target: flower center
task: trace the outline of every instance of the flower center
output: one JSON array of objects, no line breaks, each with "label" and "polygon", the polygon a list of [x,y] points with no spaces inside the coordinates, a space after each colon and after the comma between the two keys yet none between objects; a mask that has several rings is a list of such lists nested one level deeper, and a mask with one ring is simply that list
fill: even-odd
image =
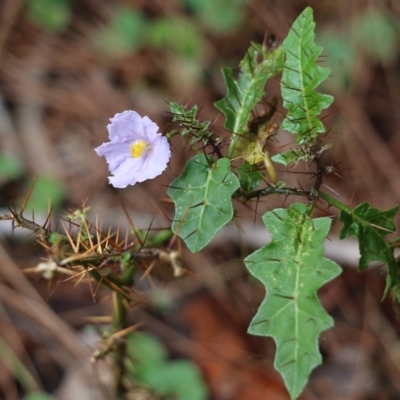
[{"label": "flower center", "polygon": [[130,147],[131,157],[134,158],[140,158],[145,150],[146,148],[150,147],[149,144],[146,143],[142,140],[136,140]]}]

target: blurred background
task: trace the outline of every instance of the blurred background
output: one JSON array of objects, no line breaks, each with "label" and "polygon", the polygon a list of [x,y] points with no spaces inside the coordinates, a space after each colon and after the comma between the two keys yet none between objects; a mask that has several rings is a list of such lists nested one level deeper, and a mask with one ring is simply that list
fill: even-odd
[{"label": "blurred background", "polygon": [[[212,104],[225,95],[221,66],[236,67],[252,41],[262,42],[266,34],[284,39],[292,22],[306,6],[312,5],[317,26],[317,43],[325,47],[320,64],[332,68],[331,78],[319,89],[335,96],[335,102],[324,117],[329,139],[333,144],[327,156],[338,170],[326,183],[325,189],[353,207],[364,200],[383,210],[394,206],[400,199],[400,35],[400,2],[396,0],[313,1],[229,0],[1,0],[0,5],[0,209],[4,214],[12,204],[21,205],[35,178],[35,185],[25,213],[44,223],[50,199],[55,214],[90,204],[92,216],[102,221],[104,227],[128,224],[122,203],[138,228],[169,226],[167,216],[173,217],[173,207],[166,199],[166,186],[180,173],[190,154],[183,141],[173,141],[171,167],[159,178],[119,191],[108,185],[107,163],[92,150],[108,139],[106,126],[115,113],[133,109],[157,122],[162,133],[169,129],[171,118],[168,102],[200,106],[202,119],[212,121],[216,134],[224,136],[223,118]],[[247,207],[239,206],[237,222],[224,230],[203,253],[194,255],[184,249],[184,265],[192,273],[176,281],[169,274],[142,289],[151,300],[151,306],[132,309],[131,323],[143,322],[141,329],[154,335],[170,359],[187,359],[197,365],[208,394],[206,398],[218,400],[265,399],[288,400],[281,378],[273,369],[274,341],[245,335],[247,327],[264,295],[262,287],[248,276],[241,259],[269,240],[258,216],[275,206],[287,206],[291,200],[275,197]],[[56,278],[50,283],[39,276],[25,273],[21,270],[37,266],[43,254],[28,231],[13,231],[9,222],[0,221],[0,399],[18,399],[38,389],[58,399],[108,398],[106,369],[101,362],[91,365],[88,361],[96,341],[95,329],[87,329],[93,316],[107,316],[110,311],[110,298],[100,290],[94,300],[88,284]],[[320,291],[322,304],[335,319],[335,327],[320,335],[324,364],[314,371],[301,399],[395,400],[400,398],[400,355],[399,328],[390,299],[381,301],[386,271],[376,267],[363,274],[357,273],[357,245],[349,239],[338,245],[339,226],[335,219],[326,252],[344,267],[344,273]],[[277,166],[280,179],[310,184],[306,166],[295,170]],[[277,82],[271,82],[267,95],[279,95]],[[278,146],[290,142],[290,135],[280,132]],[[286,113],[279,102],[280,114]]]}]

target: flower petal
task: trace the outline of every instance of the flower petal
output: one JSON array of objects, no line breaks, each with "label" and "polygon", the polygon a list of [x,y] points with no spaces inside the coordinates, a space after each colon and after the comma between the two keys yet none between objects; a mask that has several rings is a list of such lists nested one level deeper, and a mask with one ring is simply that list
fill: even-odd
[{"label": "flower petal", "polygon": [[133,185],[138,182],[137,177],[140,176],[143,163],[138,161],[140,159],[135,159],[129,158],[131,159],[126,159],[115,169],[110,171],[114,176],[109,177],[109,181],[114,187],[119,188],[124,188],[129,185]]},{"label": "flower petal", "polygon": [[137,177],[138,182],[142,182],[148,179],[152,179],[161,174],[165,170],[171,155],[167,138],[160,135],[153,140],[151,149],[147,155],[144,165],[144,168],[140,176]]},{"label": "flower petal", "polygon": [[109,168],[111,172],[121,164],[125,159],[130,157],[130,149],[129,144],[125,142],[119,143],[107,142],[109,143],[104,143],[100,146],[95,149],[96,153],[100,156],[106,157],[106,160],[109,165]]},{"label": "flower petal", "polygon": [[125,111],[122,113],[117,113],[114,117],[110,119],[110,123],[107,127],[109,133],[109,137],[111,141],[117,141],[117,142],[129,139],[134,140],[139,138],[143,138],[144,134],[142,119],[138,113],[134,111]]},{"label": "flower petal", "polygon": [[157,124],[152,121],[151,119],[146,116],[144,116],[142,120],[143,124],[143,133],[146,138],[151,142],[152,141],[158,136],[160,135],[158,132],[159,128]]}]

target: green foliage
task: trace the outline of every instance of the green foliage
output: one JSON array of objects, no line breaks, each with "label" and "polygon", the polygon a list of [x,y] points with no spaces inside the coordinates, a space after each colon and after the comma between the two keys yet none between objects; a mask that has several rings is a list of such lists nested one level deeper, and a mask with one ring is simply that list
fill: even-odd
[{"label": "green foliage", "polygon": [[26,214],[28,215],[33,212],[38,213],[44,213],[48,212],[49,204],[53,206],[53,208],[59,208],[65,196],[65,189],[63,185],[57,180],[52,178],[46,177],[40,177],[35,181],[34,188],[28,201],[26,209]]},{"label": "green foliage", "polygon": [[371,8],[359,16],[352,24],[352,36],[359,48],[360,48],[367,52],[372,59],[383,63],[387,63],[395,60],[399,54],[398,47],[399,47],[398,30],[396,27],[396,21],[389,16],[375,9]]},{"label": "green foliage", "polygon": [[350,236],[356,236],[359,242],[359,248],[361,256],[359,263],[359,270],[364,271],[372,261],[381,261],[388,265],[388,272],[384,297],[388,294],[390,290],[400,284],[400,269],[394,255],[394,248],[392,244],[385,239],[387,235],[394,232],[396,228],[394,223],[394,219],[398,210],[397,206],[385,211],[381,211],[372,207],[367,203],[363,203],[352,210],[343,208],[340,214],[340,219],[344,224],[340,236],[341,240]]},{"label": "green foliage", "polygon": [[237,71],[227,67],[222,69],[227,90],[227,96],[215,103],[216,107],[223,112],[226,118],[225,127],[228,131],[232,132],[232,136],[228,154],[229,159],[233,156],[238,139],[242,136],[248,133],[248,122],[252,111],[265,94],[265,85],[268,79],[273,77],[282,71],[284,52],[281,47],[271,50],[266,49],[261,45],[253,43],[241,62]]},{"label": "green foliage", "polygon": [[368,57],[373,62],[388,63],[392,62],[398,57],[399,39],[398,37],[399,33],[395,22],[391,16],[387,15],[381,10],[370,7],[351,20],[350,29],[344,31],[342,26],[340,30],[327,29],[318,33],[318,41],[324,48],[323,54],[327,63],[332,70],[331,76],[323,85],[332,92],[340,92],[347,91],[352,89],[352,78],[353,68],[356,62],[360,60],[360,53],[366,61]]},{"label": "green foliage", "polygon": [[147,39],[150,45],[155,48],[171,50],[182,56],[189,58],[197,58],[205,46],[203,37],[201,33],[192,21],[181,17],[173,16],[161,18],[155,20],[149,25],[147,33]]},{"label": "green foliage", "polygon": [[330,30],[326,30],[319,33],[317,41],[323,46],[323,53],[324,59],[332,72],[329,78],[321,85],[332,93],[349,91],[352,87],[352,83],[351,76],[353,68],[357,59],[356,52],[348,38],[348,33],[346,32]]},{"label": "green foliage", "polygon": [[310,156],[309,152],[305,151],[302,149],[300,149],[296,150],[292,150],[276,154],[270,158],[276,163],[280,163],[286,166],[292,162],[296,164],[301,160],[306,162],[309,160]]},{"label": "green foliage", "polygon": [[26,393],[35,393],[39,390],[39,386],[35,379],[19,357],[14,351],[12,347],[0,335],[0,361],[4,369],[5,368],[9,371],[18,383],[22,390]]},{"label": "green foliage", "polygon": [[299,148],[280,153],[272,157],[272,160],[277,163],[280,163],[284,165],[287,165],[292,162],[296,164],[300,161],[307,162],[314,159],[317,155],[319,156],[331,147],[331,143],[328,143],[322,146],[320,144],[317,151],[311,147],[307,145],[303,145]]},{"label": "green foliage", "polygon": [[262,180],[264,175],[257,165],[253,164],[250,164],[246,161],[237,169],[237,173],[239,178],[240,186],[245,192],[249,192],[255,190],[260,184]]},{"label": "green foliage", "polygon": [[323,244],[331,225],[331,218],[320,218],[312,220],[308,217],[309,209],[303,204],[294,204],[288,209],[276,209],[263,215],[263,220],[272,235],[272,242],[252,254],[245,259],[246,266],[251,273],[262,282],[266,289],[266,296],[251,323],[248,332],[255,335],[270,336],[274,338],[277,347],[274,366],[282,375],[292,399],[296,398],[303,389],[313,368],[322,362],[318,347],[318,335],[333,325],[332,319],[320,305],[317,294],[322,285],[336,277],[340,272],[339,266],[334,262],[323,257],[324,248]]},{"label": "green foliage", "polygon": [[115,10],[108,26],[98,31],[94,38],[96,44],[99,50],[111,56],[122,56],[137,51],[144,42],[145,37],[144,32],[147,26],[146,20],[142,13],[126,7],[120,7]]},{"label": "green foliage", "polygon": [[72,14],[70,2],[69,0],[26,0],[26,12],[28,17],[39,26],[49,31],[57,33],[65,29],[71,20]]},{"label": "green foliage", "polygon": [[322,48],[314,44],[314,32],[315,24],[313,20],[313,13],[311,8],[307,7],[293,24],[288,35],[282,44],[286,53],[286,58],[281,83],[281,91],[283,100],[283,104],[288,111],[287,115],[281,126],[281,128],[297,135],[296,144],[314,144],[319,134],[326,131],[318,116],[322,110],[328,107],[333,101],[333,97],[315,92],[315,88],[328,78],[330,71],[328,68],[323,68],[317,65],[317,58],[321,52]]},{"label": "green foliage", "polygon": [[168,395],[177,400],[202,400],[207,398],[207,390],[202,380],[200,372],[194,363],[186,360],[167,361],[167,351],[157,338],[148,334],[130,334],[127,339],[128,341],[127,349],[128,355],[133,367],[132,374],[137,380],[146,384],[153,390],[164,395]]},{"label": "green foliage", "polygon": [[0,154],[0,181],[7,181],[19,178],[22,174],[24,170],[24,166],[22,162],[17,158],[4,154]]},{"label": "green foliage", "polygon": [[48,394],[41,392],[33,392],[35,393],[30,393],[30,394],[23,397],[22,400],[54,400],[54,397],[48,395]]},{"label": "green foliage", "polygon": [[198,109],[197,105],[193,106],[190,110],[186,111],[184,107],[171,101],[170,106],[170,111],[174,114],[173,121],[178,122],[182,128],[179,132],[181,136],[189,136],[190,138],[189,142],[191,146],[201,142],[204,144],[207,144],[212,134],[209,129],[210,121],[205,121],[201,122],[197,119],[197,115]]},{"label": "green foliage", "polygon": [[239,186],[239,181],[230,169],[230,161],[226,158],[221,158],[216,162],[210,157],[201,154],[194,157],[188,161],[182,174],[172,182],[168,190],[168,194],[175,203],[175,218],[171,229],[181,237],[192,252],[197,252],[210,242],[219,229],[231,220],[233,216],[232,195]]},{"label": "green foliage", "polygon": [[226,34],[236,29],[242,20],[243,12],[243,5],[245,4],[245,0],[182,0],[184,4],[196,13],[200,21],[205,28],[213,32],[221,34]]},{"label": "green foliage", "polygon": [[163,229],[165,230],[160,230],[154,233],[154,234],[147,238],[146,244],[149,246],[159,246],[166,243],[167,242],[172,238],[173,234],[173,232],[169,229]]}]

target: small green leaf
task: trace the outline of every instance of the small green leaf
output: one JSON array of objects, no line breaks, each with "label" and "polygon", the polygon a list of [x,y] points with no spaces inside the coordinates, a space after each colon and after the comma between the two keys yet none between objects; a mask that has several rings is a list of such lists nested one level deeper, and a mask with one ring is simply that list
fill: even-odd
[{"label": "small green leaf", "polygon": [[215,106],[226,115],[225,127],[228,131],[232,132],[232,136],[227,157],[232,158],[238,138],[247,133],[249,129],[247,125],[252,111],[265,94],[265,85],[268,80],[283,70],[283,63],[284,51],[281,46],[271,51],[266,50],[262,45],[252,43],[240,65],[238,71],[228,67],[222,69],[227,89],[227,96],[215,103]]},{"label": "small green leaf", "polygon": [[315,159],[316,155],[322,156],[320,155],[331,147],[331,142],[326,144],[318,147],[318,152],[314,149],[313,149],[307,144],[299,146],[299,148],[280,153],[272,157],[272,161],[283,164],[287,166],[290,162],[296,164],[301,160],[305,162]]},{"label": "small green leaf", "polygon": [[200,142],[207,144],[212,134],[209,129],[210,121],[205,121],[201,122],[197,119],[197,115],[198,109],[197,105],[193,106],[190,110],[185,110],[185,108],[177,103],[171,102],[170,107],[171,113],[174,113],[173,121],[179,123],[182,128],[180,131],[181,136],[190,136],[190,144],[193,145]]},{"label": "small green leaf", "polygon": [[394,255],[394,248],[392,244],[384,238],[388,235],[394,232],[396,228],[394,220],[398,210],[398,206],[385,211],[381,211],[375,208],[371,207],[368,203],[364,202],[352,210],[348,210],[342,209],[340,216],[340,221],[344,223],[340,236],[341,240],[350,236],[356,236],[359,242],[359,248],[361,256],[359,263],[359,270],[364,271],[372,261],[381,261],[388,265],[388,272],[384,297],[388,294],[390,290],[400,283],[400,269]]},{"label": "small green leaf", "polygon": [[63,185],[60,181],[53,178],[45,177],[39,177],[36,181],[32,192],[27,204],[25,211],[27,215],[34,213],[47,212],[49,208],[49,204],[56,209],[60,207],[63,200],[65,196],[65,189]]},{"label": "small green leaf", "polygon": [[276,185],[274,186],[279,189],[283,189],[286,185],[287,184],[283,181],[278,181]]},{"label": "small green leaf", "polygon": [[34,23],[47,30],[57,33],[62,31],[70,22],[72,15],[71,6],[68,0],[27,0],[26,5],[26,11],[28,16]]},{"label": "small green leaf", "polygon": [[327,79],[330,73],[330,69],[320,67],[317,63],[317,59],[322,50],[320,46],[315,45],[314,40],[315,35],[314,32],[315,24],[313,20],[313,12],[311,7],[307,7],[300,15],[293,24],[288,35],[282,44],[286,53],[286,59],[281,82],[281,90],[284,106],[289,111],[281,126],[281,128],[297,135],[297,144],[309,143],[310,144],[314,143],[319,133],[325,132],[325,129],[318,117],[322,110],[330,106],[333,101],[333,96],[317,93],[314,89]]},{"label": "small green leaf", "polygon": [[230,221],[233,216],[232,195],[239,186],[239,181],[230,169],[230,161],[226,158],[221,158],[215,163],[211,158],[201,154],[194,157],[188,161],[182,174],[172,182],[167,192],[175,204],[175,215],[172,230],[181,237],[192,252],[197,252],[207,245],[221,227]]},{"label": "small green leaf", "polygon": [[299,396],[307,382],[312,369],[321,363],[321,357],[318,347],[318,335],[333,325],[332,319],[321,306],[316,293],[322,286],[340,273],[340,267],[333,261],[323,257],[325,239],[330,229],[331,221],[328,217],[311,220],[308,216],[309,209],[304,204],[294,204],[288,209],[277,209],[264,215],[263,220],[272,235],[272,242],[252,254],[245,259],[246,266],[252,274],[262,282],[266,289],[266,296],[249,326],[248,332],[255,335],[272,336],[277,347],[274,365],[283,377],[292,400]]},{"label": "small green leaf", "polygon": [[180,400],[207,400],[207,388],[202,379],[201,374],[197,366],[192,362],[185,360],[178,360],[169,362],[147,374],[144,378],[143,382],[147,383],[152,389],[162,393],[165,395],[172,395],[173,399]]},{"label": "small green leaf", "polygon": [[188,19],[176,16],[169,16],[154,20],[149,26],[146,39],[152,47],[158,48],[165,51],[166,49],[175,51],[178,54],[184,57],[197,59],[202,52],[205,45],[204,43],[204,39],[199,30],[193,22]]},{"label": "small green leaf", "polygon": [[132,366],[132,374],[137,380],[146,384],[153,390],[164,395],[173,395],[178,400],[205,400],[207,397],[207,389],[202,379],[200,371],[195,364],[187,360],[167,361],[167,351],[160,341],[154,336],[142,333],[139,334],[135,333],[127,336],[128,343],[127,347],[128,357]]},{"label": "small green leaf", "polygon": [[184,106],[174,102],[169,103],[171,113],[174,115],[173,121],[178,123],[184,127],[180,132],[182,136],[186,136],[188,134],[192,131],[192,126],[197,123],[197,114],[198,108],[195,104],[190,110],[186,110]]},{"label": "small green leaf", "polygon": [[111,56],[118,57],[137,51],[144,42],[144,32],[147,26],[147,21],[143,15],[133,9],[125,7],[120,7],[114,11],[109,25],[98,32],[95,36],[94,40],[99,50]]},{"label": "small green leaf", "polygon": [[140,380],[142,380],[155,369],[160,368],[166,361],[168,354],[166,350],[157,337],[149,334],[141,333],[134,333],[126,336],[127,344],[127,354],[134,367],[135,375]]},{"label": "small green leaf", "polygon": [[169,229],[164,229],[158,231],[151,236],[147,239],[146,245],[150,247],[157,246],[164,244],[172,238],[173,234],[173,232]]},{"label": "small green leaf", "polygon": [[264,175],[257,165],[253,164],[249,164],[246,160],[237,170],[239,178],[240,186],[245,192],[250,192],[256,189],[260,184],[262,180]]},{"label": "small green leaf", "polygon": [[308,161],[309,157],[309,154],[305,153],[299,149],[300,150],[292,150],[280,153],[273,156],[271,158],[274,162],[282,164],[286,166],[289,165],[292,161],[292,163],[297,164],[300,160],[307,161]]},{"label": "small green leaf", "polygon": [[245,0],[183,0],[198,16],[203,25],[210,31],[221,34],[226,34],[236,29],[243,18],[243,5],[245,4]]}]

